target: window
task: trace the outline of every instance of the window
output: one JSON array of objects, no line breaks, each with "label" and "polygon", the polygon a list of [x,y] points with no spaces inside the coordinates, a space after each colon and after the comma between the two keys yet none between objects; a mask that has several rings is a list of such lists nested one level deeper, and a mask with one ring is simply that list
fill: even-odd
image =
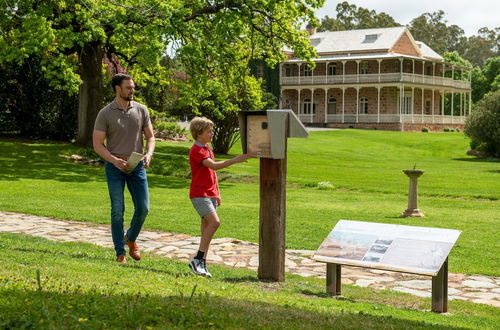
[{"label": "window", "polygon": [[363,43],[374,43],[378,38],[380,34],[367,34],[369,35],[365,35],[365,39],[364,39]]},{"label": "window", "polygon": [[405,61],[407,62],[404,62],[406,67],[405,72],[410,73],[414,73],[413,70],[413,63],[409,61]]},{"label": "window", "polygon": [[303,114],[314,114],[315,112],[315,106],[312,104],[311,99],[304,99],[303,106]]},{"label": "window", "polygon": [[256,74],[258,78],[263,78],[264,76],[264,63],[260,62],[261,63],[258,63],[256,68],[257,70],[256,69]]},{"label": "window", "polygon": [[285,65],[285,76],[287,77],[291,77],[292,73],[291,75],[291,66],[289,65]]},{"label": "window", "polygon": [[399,107],[399,102],[401,102],[402,100],[401,114],[411,114],[412,106],[412,97],[411,92],[405,92],[403,97],[401,101],[401,97],[398,97],[398,109]]},{"label": "window", "polygon": [[329,64],[328,67],[328,75],[336,75],[336,65],[334,62],[333,64]]},{"label": "window", "polygon": [[367,114],[368,112],[368,99],[365,97],[361,97],[359,101],[359,113],[363,114]]},{"label": "window", "polygon": [[305,65],[304,68],[304,76],[312,76],[312,72],[309,66],[307,65]]},{"label": "window", "polygon": [[432,76],[432,66],[427,66],[426,69],[426,74],[430,76]]},{"label": "window", "polygon": [[360,74],[368,74],[368,62],[361,62],[360,65]]},{"label": "window", "polygon": [[328,114],[336,114],[336,99],[334,98],[329,98],[328,101],[328,108],[327,110]]},{"label": "window", "polygon": [[394,72],[398,72],[398,74],[401,70],[401,62],[399,61],[395,61],[397,62],[394,62],[395,67],[394,71],[395,70]]},{"label": "window", "polygon": [[425,114],[427,115],[431,114],[431,100],[426,100],[425,105]]}]

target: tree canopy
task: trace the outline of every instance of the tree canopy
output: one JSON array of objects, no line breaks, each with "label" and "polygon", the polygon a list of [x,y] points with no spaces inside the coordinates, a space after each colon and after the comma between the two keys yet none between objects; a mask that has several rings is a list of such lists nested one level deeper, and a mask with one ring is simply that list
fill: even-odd
[{"label": "tree canopy", "polygon": [[[103,104],[102,81],[102,60],[104,56],[115,65],[119,62],[124,69],[131,73],[139,84],[156,83],[167,84],[172,81],[172,73],[158,63],[167,51],[182,64],[189,76],[203,75],[207,77],[223,75],[227,67],[238,67],[243,74],[249,59],[256,58],[265,59],[270,66],[284,59],[281,51],[285,45],[292,49],[298,57],[309,59],[315,54],[301,28],[306,22],[315,20],[314,9],[321,7],[325,0],[215,0],[144,0],[140,1],[126,0],[49,0],[45,1],[27,0],[5,0],[0,2],[0,62],[20,64],[31,56],[38,56],[45,76],[53,87],[79,93],[79,142],[89,145],[95,116]],[[209,83],[207,79],[196,79],[197,84]]]},{"label": "tree canopy", "polygon": [[336,11],[337,13],[335,18],[331,18],[327,16],[321,20],[321,23],[318,29],[319,32],[328,31],[339,31],[357,29],[379,28],[401,26],[401,24],[397,23],[393,18],[384,12],[378,13],[376,11],[356,6],[345,1],[339,3],[336,7]]},{"label": "tree canopy", "polygon": [[[487,59],[496,56],[500,56],[500,27],[493,29],[489,29],[485,27],[478,30],[477,34],[467,38],[464,33],[463,29],[457,25],[449,25],[445,17],[445,13],[442,9],[435,12],[426,12],[411,20],[407,26],[415,39],[424,42],[434,50],[440,54],[456,51],[464,58],[468,60],[475,66],[483,66]],[[318,31],[338,31],[356,29],[381,28],[387,27],[402,26],[389,15],[383,12],[377,13],[376,11],[354,5],[345,1],[339,3],[336,7],[336,13],[335,17],[326,16],[322,19]]]}]

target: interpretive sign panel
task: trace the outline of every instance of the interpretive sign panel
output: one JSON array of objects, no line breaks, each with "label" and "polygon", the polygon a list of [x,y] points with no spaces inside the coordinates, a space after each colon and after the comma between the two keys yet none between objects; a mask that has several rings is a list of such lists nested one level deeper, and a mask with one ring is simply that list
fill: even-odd
[{"label": "interpretive sign panel", "polygon": [[322,262],[398,271],[433,276],[437,275],[461,232],[457,230],[377,223],[345,220],[340,220],[321,245],[314,255],[314,259]]}]

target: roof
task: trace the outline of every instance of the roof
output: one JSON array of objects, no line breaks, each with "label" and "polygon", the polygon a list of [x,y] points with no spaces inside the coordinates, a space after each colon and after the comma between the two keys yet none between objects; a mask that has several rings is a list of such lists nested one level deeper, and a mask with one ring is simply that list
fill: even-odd
[{"label": "roof", "polygon": [[[418,58],[426,58],[432,60],[443,61],[443,58],[423,42],[415,41],[406,27],[402,26],[398,27],[337,31],[332,31],[315,33],[309,36],[310,42],[314,47],[320,59],[341,53],[343,57],[350,56],[350,58],[359,57],[364,57],[360,54],[378,55],[389,54],[392,56],[403,56],[407,57],[408,55],[392,53],[391,50],[404,34],[406,33],[410,41],[415,47],[417,51],[421,53],[421,57],[411,57]],[[291,49],[285,49],[285,52],[292,53]]]},{"label": "roof", "polygon": [[324,32],[316,33],[310,36],[311,42],[315,47],[317,54],[324,53],[354,51],[361,51],[389,49],[392,47],[404,32],[406,28],[404,27],[397,27],[393,28],[369,29],[344,31]]},{"label": "roof", "polygon": [[[375,52],[374,53],[352,54],[338,54],[321,56],[314,59],[315,62],[328,62],[334,61],[365,60],[388,59],[398,58],[421,59],[420,57],[397,53]],[[289,63],[304,62],[304,60],[299,58],[290,58],[284,62]]]},{"label": "roof", "polygon": [[433,50],[427,45],[424,43],[420,41],[416,41],[417,44],[422,52],[422,56],[426,58],[433,59],[441,60],[442,62],[443,58],[440,55]]}]

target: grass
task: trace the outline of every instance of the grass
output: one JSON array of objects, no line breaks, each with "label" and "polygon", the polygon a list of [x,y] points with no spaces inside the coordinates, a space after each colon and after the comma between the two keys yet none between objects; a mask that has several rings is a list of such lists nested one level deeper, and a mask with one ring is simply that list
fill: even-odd
[{"label": "grass", "polygon": [[38,328],[43,329],[66,328],[128,328],[132,329],[173,328],[289,328],[394,329],[497,329],[500,321],[499,308],[459,301],[449,301],[449,314],[437,314],[429,312],[431,300],[402,293],[343,285],[343,298],[331,298],[326,295],[324,280],[288,275],[285,283],[266,283],[257,281],[255,271],[212,266],[213,279],[192,276],[185,264],[146,254],[141,261],[120,265],[112,260],[113,250],[82,243],[62,243],[16,234],[0,234],[0,265],[0,328]]},{"label": "grass", "polygon": [[[497,159],[479,160],[465,155],[468,142],[461,133],[435,133],[431,134],[351,130],[313,132],[308,139],[289,139],[287,206],[287,248],[316,250],[339,219],[356,220],[458,229],[462,233],[450,256],[450,271],[471,274],[500,275],[500,264],[496,252],[500,247],[500,232],[498,228],[500,204],[500,163]],[[0,144],[0,210],[22,212],[59,218],[102,223],[108,223],[109,204],[107,198],[107,190],[102,168],[73,163],[59,156],[84,152],[72,145],[14,140],[2,140]],[[189,143],[159,143],[149,176],[151,199],[151,211],[145,224],[147,228],[199,235],[199,224],[196,214],[188,200],[189,179],[187,158]],[[238,164],[220,173],[223,203],[219,211],[223,223],[215,237],[230,237],[258,242],[258,160],[251,160],[247,163]],[[419,206],[427,217],[422,219],[399,218],[400,213],[406,208],[408,179],[400,170],[411,167],[415,164],[426,172],[419,180]],[[126,212],[130,217],[132,204],[128,198]],[[236,154],[242,151],[236,145],[230,153]]]},{"label": "grass", "polygon": [[[408,178],[402,173],[402,169],[411,169],[415,164],[417,169],[425,170],[425,174],[419,179],[419,196],[439,196],[460,198],[500,200],[499,182],[500,166],[500,159],[480,159],[465,155],[469,141],[462,133],[434,133],[428,134],[404,132],[359,130],[337,130],[333,131],[315,131],[306,139],[289,139],[288,156],[288,182],[314,186],[321,182],[329,181],[336,189],[343,189],[368,192],[401,194],[406,192]],[[232,169],[233,173],[258,175],[258,167],[239,167]],[[241,149],[238,144],[232,152],[239,153]]]}]

